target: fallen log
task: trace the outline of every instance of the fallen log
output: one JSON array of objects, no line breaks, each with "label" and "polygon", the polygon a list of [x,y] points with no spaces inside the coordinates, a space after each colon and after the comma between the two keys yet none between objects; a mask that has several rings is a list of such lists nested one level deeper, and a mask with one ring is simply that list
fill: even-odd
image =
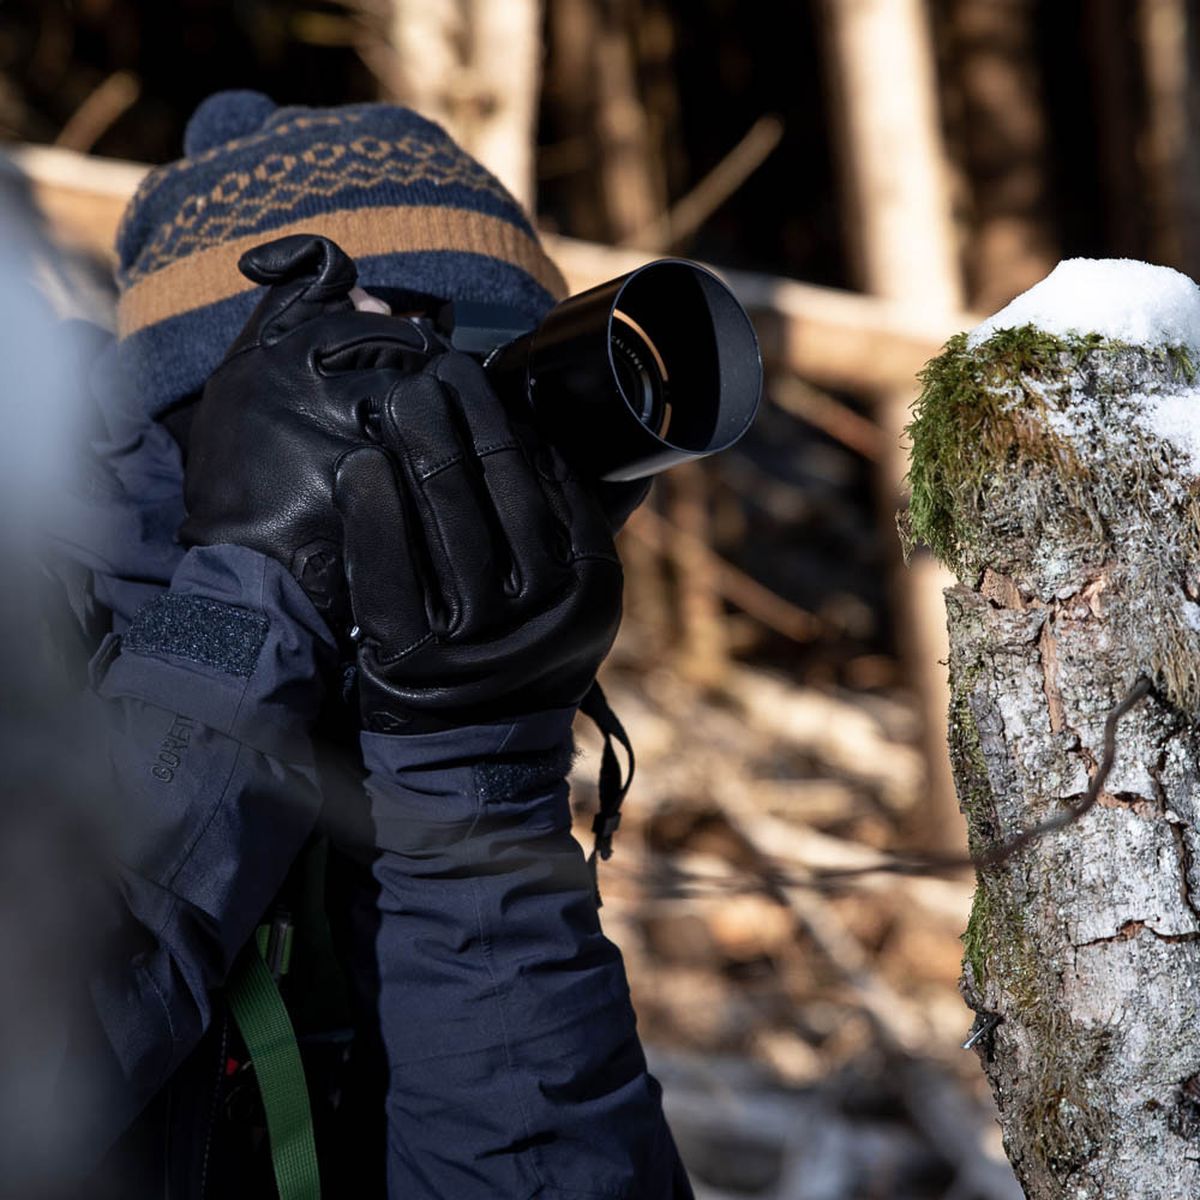
[{"label": "fallen log", "polygon": [[[720,272],[755,317],[765,358],[823,386],[861,390],[909,385],[919,369],[955,332],[977,322],[970,314],[935,314],[917,306],[749,272]],[[125,205],[148,168],[143,165],[93,157],[59,148],[8,144],[3,150],[26,176],[56,238],[74,248],[84,248],[112,262],[115,231]],[[560,265],[572,290],[581,290],[641,266],[655,256],[644,251],[611,247],[544,233],[547,249]]]}]

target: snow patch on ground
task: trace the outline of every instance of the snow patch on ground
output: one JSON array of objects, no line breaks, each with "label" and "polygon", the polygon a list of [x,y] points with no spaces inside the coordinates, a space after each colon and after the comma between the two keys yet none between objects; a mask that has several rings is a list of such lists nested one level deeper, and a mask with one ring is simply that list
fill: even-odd
[{"label": "snow patch on ground", "polygon": [[1200,350],[1200,289],[1189,277],[1174,269],[1128,259],[1075,259],[1064,260],[1045,278],[979,325],[968,337],[968,347],[976,347],[999,330],[1030,324],[1058,336],[1096,334],[1114,340],[1145,346],[1180,345]]}]

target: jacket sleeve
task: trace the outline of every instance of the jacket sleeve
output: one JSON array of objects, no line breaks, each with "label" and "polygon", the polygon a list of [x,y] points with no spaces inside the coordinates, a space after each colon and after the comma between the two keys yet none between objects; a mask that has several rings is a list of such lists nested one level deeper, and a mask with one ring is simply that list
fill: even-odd
[{"label": "jacket sleeve", "polygon": [[377,1022],[387,1061],[388,1196],[403,1197],[602,1197],[653,1200],[692,1196],[661,1108],[661,1088],[648,1071],[638,1037],[621,955],[601,931],[589,871],[571,831],[566,775],[572,759],[571,710],[559,710],[504,723],[409,737],[363,734],[373,853],[374,907],[354,953],[358,1000]]},{"label": "jacket sleeve", "polygon": [[88,1114],[98,1152],[127,1125],[197,1042],[210,1018],[210,989],[221,983],[313,827],[320,803],[308,733],[322,699],[321,669],[332,648],[324,624],[291,577],[272,560],[238,546],[191,549],[175,572],[170,588],[141,607],[122,637],[108,636],[93,662],[95,715],[106,730],[103,753],[108,780],[98,793],[112,837],[113,872],[95,919],[97,949],[89,964],[77,1051],[90,1056],[89,1079],[104,1081],[104,1108]]}]

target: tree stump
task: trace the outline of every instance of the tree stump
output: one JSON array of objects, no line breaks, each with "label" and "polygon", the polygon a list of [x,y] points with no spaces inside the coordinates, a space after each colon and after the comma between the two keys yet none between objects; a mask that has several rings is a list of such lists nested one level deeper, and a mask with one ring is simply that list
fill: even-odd
[{"label": "tree stump", "polygon": [[[1078,822],[1036,840],[1005,862],[980,866],[974,905],[964,939],[963,995],[987,1033],[976,1046],[999,1107],[1007,1153],[1028,1196],[1096,1200],[1200,1196],[1200,654],[1200,393],[1193,357],[1200,320],[1200,290],[1177,272],[1127,263],[1134,275],[1092,273],[1095,287],[1113,286],[1114,319],[1072,329],[1006,325],[1005,313],[951,342],[923,374],[924,391],[914,408],[909,537],[929,545],[959,579],[946,593],[951,645],[950,755],[975,857],[1082,801],[1103,757],[1105,718],[1143,675],[1154,688],[1117,726],[1115,764],[1095,805]],[[1087,270],[1075,280],[1075,295],[1087,298]],[[1010,316],[1039,311],[1018,299]]]}]

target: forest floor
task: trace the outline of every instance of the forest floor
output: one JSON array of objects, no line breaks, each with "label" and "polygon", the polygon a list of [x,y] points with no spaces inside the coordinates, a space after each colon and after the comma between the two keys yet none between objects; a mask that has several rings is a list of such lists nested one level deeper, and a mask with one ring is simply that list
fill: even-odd
[{"label": "forest floor", "polygon": [[[732,665],[718,688],[700,691],[666,667],[646,669],[634,626],[620,640],[604,677],[608,696],[637,749],[637,771],[611,861],[600,865],[604,928],[625,954],[641,1031],[666,1094],[667,1109],[699,1194],[711,1200],[747,1196],[776,1200],[917,1200],[1021,1197],[1002,1153],[992,1102],[975,1054],[961,1048],[974,1018],[957,991],[964,930],[974,887],[970,871],[939,878],[870,873],[815,880],[814,873],[869,868],[895,849],[913,849],[924,785],[915,711],[905,696],[807,687],[758,667]],[[589,848],[602,743],[588,722],[580,722],[573,792],[581,843]]]}]

